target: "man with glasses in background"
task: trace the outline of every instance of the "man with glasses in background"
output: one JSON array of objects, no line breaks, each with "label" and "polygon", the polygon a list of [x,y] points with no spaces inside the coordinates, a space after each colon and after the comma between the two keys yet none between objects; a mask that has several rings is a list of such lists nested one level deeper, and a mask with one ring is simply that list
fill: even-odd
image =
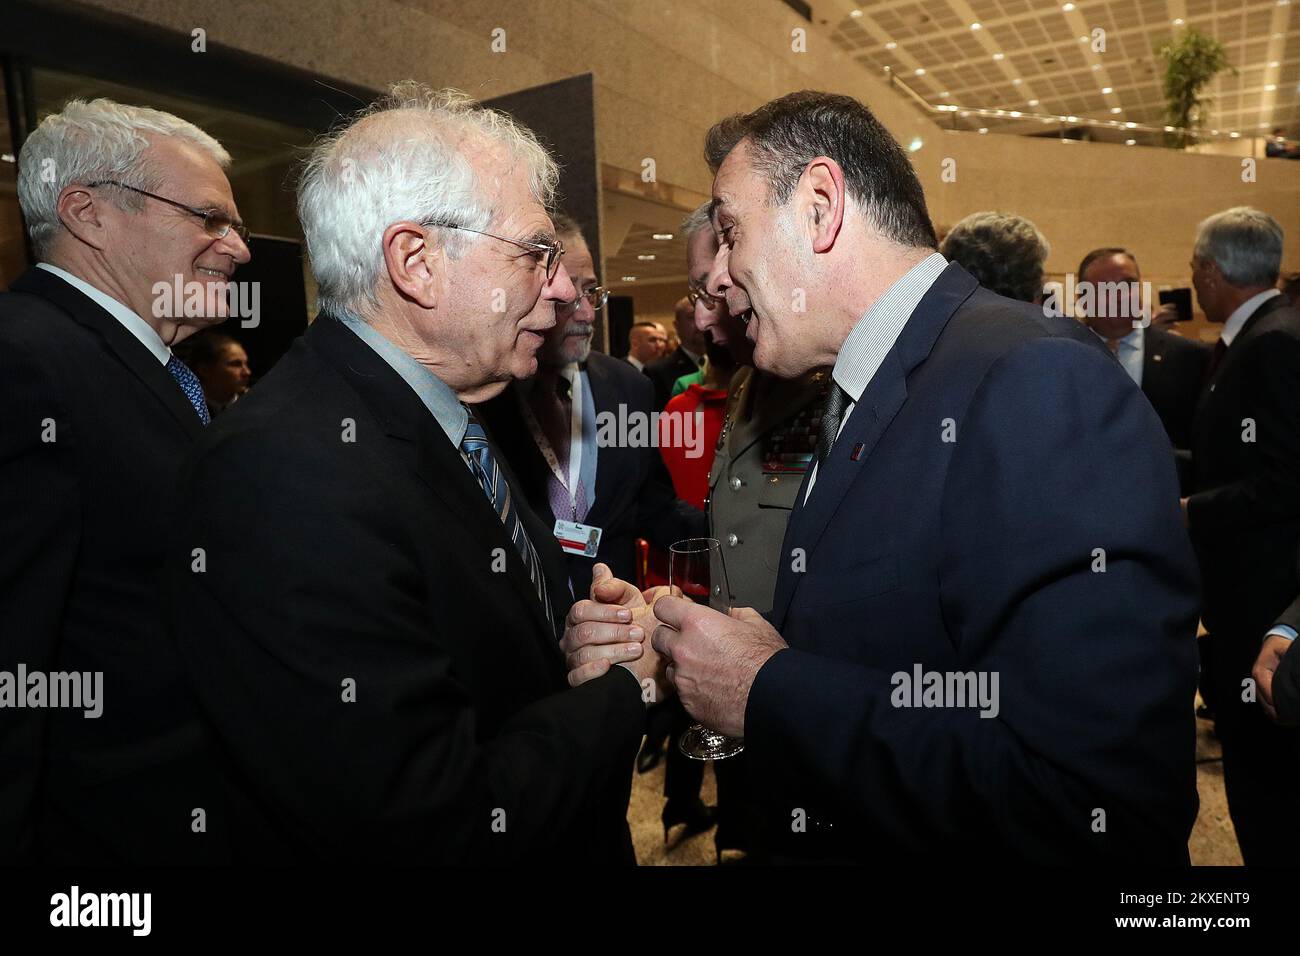
[{"label": "man with glasses in background", "polygon": [[[6,711],[0,732],[0,864],[171,864],[221,858],[220,825],[206,826],[217,788],[201,745],[198,715],[166,631],[161,575],[168,518],[163,508],[183,456],[209,420],[199,379],[171,351],[193,331],[225,320],[230,277],[250,256],[228,179],[229,154],[213,137],[174,115],[99,99],[69,102],[28,136],[20,153],[18,192],[37,262],[0,301],[0,501],[0,623],[0,666],[23,705],[0,690]],[[73,689],[72,700],[41,693],[57,686]]]},{"label": "man with glasses in background", "polygon": [[[665,550],[676,540],[704,534],[704,514],[677,499],[659,451],[649,444],[653,391],[651,382],[620,361],[590,348],[597,312],[606,303],[609,291],[599,286],[592,255],[576,221],[560,215],[556,222],[557,235],[566,248],[565,266],[576,287],[576,298],[557,307],[557,321],[538,350],[536,376],[514,384],[480,408],[482,417],[520,481],[521,492],[564,550],[575,598],[588,598],[595,562],[605,563],[621,580],[635,580],[635,538],[644,537]],[[634,446],[627,442],[597,443],[597,418],[606,412],[618,421],[621,413],[632,419],[641,414],[647,421],[647,442]],[[594,532],[598,541],[594,557],[588,554],[587,544]]]},{"label": "man with glasses in background", "polygon": [[[182,494],[206,505],[187,513],[174,538],[175,631],[180,652],[219,745],[231,801],[232,855],[243,862],[496,863],[631,863],[634,859],[626,818],[632,763],[645,723],[642,681],[654,675],[655,661],[618,668],[574,690],[566,682],[561,635],[572,601],[561,551],[548,524],[539,521],[475,407],[537,372],[537,352],[557,323],[557,308],[577,298],[549,213],[558,169],[531,131],[459,94],[409,82],[314,147],[299,185],[298,206],[323,312],[256,389],[218,419],[181,472]],[[643,639],[629,608],[617,608],[599,625],[631,642]],[[191,568],[196,549],[206,557],[203,574]]]}]

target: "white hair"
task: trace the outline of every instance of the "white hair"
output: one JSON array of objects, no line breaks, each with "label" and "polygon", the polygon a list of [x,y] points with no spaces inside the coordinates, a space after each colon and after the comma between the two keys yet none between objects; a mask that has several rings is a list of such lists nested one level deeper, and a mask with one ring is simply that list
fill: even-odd
[{"label": "white hair", "polygon": [[[461,92],[449,89],[438,91],[409,79],[392,87],[387,96],[340,128],[318,140],[307,160],[298,188],[298,208],[323,311],[347,310],[364,318],[377,304],[376,287],[385,267],[381,238],[389,225],[405,220],[426,224],[445,223],[480,230],[487,229],[499,211],[494,204],[500,176],[481,180],[465,155],[466,147],[487,146],[507,162],[502,174],[522,164],[528,173],[530,193],[546,208],[552,207],[559,175],[558,167],[531,130],[501,112],[483,107]],[[442,230],[447,255],[458,256],[467,240],[463,231]]]},{"label": "white hair", "polygon": [[1229,209],[1208,217],[1199,226],[1194,252],[1196,257],[1214,262],[1228,283],[1237,287],[1273,286],[1276,282],[1281,268],[1284,235],[1280,224],[1271,216],[1254,208],[1242,206]]},{"label": "white hair", "polygon": [[[216,139],[179,117],[150,108],[131,106],[100,98],[89,102],[73,99],[59,112],[46,117],[23,143],[18,162],[18,195],[36,256],[46,256],[62,225],[58,212],[58,196],[69,185],[113,180],[138,189],[157,190],[162,174],[149,160],[149,134],[173,137],[194,146],[212,158],[223,170],[228,168],[232,158]],[[120,209],[140,210],[145,198],[125,190],[113,190],[105,195]]]},{"label": "white hair", "polygon": [[706,228],[712,230],[711,211],[712,202],[705,202],[686,217],[682,222],[680,227],[685,240],[689,243],[698,233]]}]

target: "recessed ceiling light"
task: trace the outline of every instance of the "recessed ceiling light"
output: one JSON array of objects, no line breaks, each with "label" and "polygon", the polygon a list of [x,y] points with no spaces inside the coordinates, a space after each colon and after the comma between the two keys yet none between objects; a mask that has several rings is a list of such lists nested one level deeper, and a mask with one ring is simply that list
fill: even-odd
[{"label": "recessed ceiling light", "polygon": [[1017,86],[1022,84],[1022,78],[1012,78],[1012,84]]},{"label": "recessed ceiling light", "polygon": [[1032,107],[1035,107],[1039,105],[1039,99],[1030,99],[1026,104]]},{"label": "recessed ceiling light", "polygon": [[1162,128],[1166,132],[1171,132],[1169,133],[1175,132],[1175,127],[1167,125]]},{"label": "recessed ceiling light", "polygon": [[981,134],[987,134],[988,132],[988,128],[986,127],[982,127],[977,131]]},{"label": "recessed ceiling light", "polygon": [[890,41],[885,44],[885,49],[889,50],[893,50],[897,48],[898,44],[894,41]]},{"label": "recessed ceiling light", "polygon": [[999,52],[992,55],[992,58],[997,61],[1004,59],[1004,54]]},{"label": "recessed ceiling light", "polygon": [[1276,84],[1266,84],[1263,89],[1267,92],[1271,92],[1276,90]]},{"label": "recessed ceiling light", "polygon": [[970,24],[970,29],[973,31],[977,31],[981,29],[982,25],[978,22],[974,22]]},{"label": "recessed ceiling light", "polygon": [[1020,111],[1016,110],[1011,110],[1009,115],[1014,118],[1018,118],[1022,115]]},{"label": "recessed ceiling light", "polygon": [[1123,111],[1121,107],[1112,107],[1109,111],[1113,114],[1117,114]]},{"label": "recessed ceiling light", "polygon": [[1079,36],[1079,41],[1085,43],[1089,41],[1089,37],[1085,36]]},{"label": "recessed ceiling light", "polygon": [[658,240],[665,241],[673,239],[674,234],[670,233],[653,233],[653,239]]},{"label": "recessed ceiling light", "polygon": [[1104,95],[1110,95],[1113,91],[1113,87],[1103,87],[1100,92]]},{"label": "recessed ceiling light", "polygon": [[863,15],[861,9],[856,9],[850,12],[850,17],[857,18]]},{"label": "recessed ceiling light", "polygon": [[1065,118],[1068,122],[1073,123],[1078,123],[1078,116],[1070,115]]},{"label": "recessed ceiling light", "polygon": [[1136,145],[1136,139],[1128,139],[1124,142],[1127,146],[1131,146]]},{"label": "recessed ceiling light", "polygon": [[640,261],[653,261],[657,258],[655,254],[638,254],[636,258]]},{"label": "recessed ceiling light", "polygon": [[1136,128],[1137,124],[1130,121],[1125,123],[1126,128]]},{"label": "recessed ceiling light", "polygon": [[1236,131],[1233,131],[1229,133],[1230,138],[1239,138],[1240,133]]},{"label": "recessed ceiling light", "polygon": [[1267,65],[1271,68],[1276,68],[1280,66],[1279,61],[1272,61]]},{"label": "recessed ceiling light", "polygon": [[1181,26],[1185,22],[1183,18],[1176,18],[1171,22],[1176,26]]},{"label": "recessed ceiling light", "polygon": [[917,77],[925,75],[926,72],[924,68],[918,68],[913,72]]},{"label": "recessed ceiling light", "polygon": [[1101,69],[1101,65],[1099,64],[1093,64],[1091,68],[1092,68],[1093,71],[1097,71]]},{"label": "recessed ceiling light", "polygon": [[1075,4],[1071,2],[1068,2],[1062,5],[1062,10],[1067,13],[1075,10]]},{"label": "recessed ceiling light", "polygon": [[920,150],[923,145],[923,140],[919,137],[913,138],[908,147],[910,152],[915,152]]},{"label": "recessed ceiling light", "polygon": [[950,95],[949,91],[944,91],[939,94],[940,97],[944,97],[945,98],[950,96]]},{"label": "recessed ceiling light", "polygon": [[637,281],[638,277],[634,275],[625,275],[621,277],[621,281],[626,282],[632,282]]}]

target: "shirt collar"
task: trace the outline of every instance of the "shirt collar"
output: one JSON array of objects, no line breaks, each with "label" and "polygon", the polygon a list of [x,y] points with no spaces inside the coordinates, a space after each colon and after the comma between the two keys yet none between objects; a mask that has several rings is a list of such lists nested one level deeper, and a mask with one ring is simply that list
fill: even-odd
[{"label": "shirt collar", "polygon": [[1220,337],[1224,342],[1229,347],[1246,322],[1259,306],[1269,299],[1281,294],[1279,290],[1272,288],[1261,292],[1242,303],[1228,318],[1221,331]]},{"label": "shirt collar", "polygon": [[165,367],[172,356],[171,350],[154,329],[129,307],[78,277],[61,268],[41,261],[37,267],[57,276],[85,295],[110,314],[147,348]]},{"label": "shirt collar", "polygon": [[913,267],[889,287],[870,307],[850,332],[839,352],[832,372],[833,380],[857,403],[920,301],[946,267],[948,262],[937,251]]},{"label": "shirt collar", "polygon": [[368,345],[403,378],[425,405],[454,446],[459,448],[463,441],[468,423],[468,412],[452,390],[432,372],[358,316],[345,312],[340,312],[335,316]]}]

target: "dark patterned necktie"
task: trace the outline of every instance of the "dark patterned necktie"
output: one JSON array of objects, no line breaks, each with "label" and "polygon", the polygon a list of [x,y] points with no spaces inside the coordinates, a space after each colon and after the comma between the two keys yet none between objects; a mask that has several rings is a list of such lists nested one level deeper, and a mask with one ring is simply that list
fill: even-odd
[{"label": "dark patterned necktie", "polygon": [[514,507],[508,482],[498,467],[484,431],[473,412],[466,406],[469,417],[465,435],[460,447],[481,487],[504,526],[507,533],[520,555],[527,573],[534,586],[548,621],[554,621],[549,595],[539,558]]},{"label": "dark patterned necktie", "polygon": [[833,380],[829,387],[819,426],[819,439],[816,452],[816,460],[820,470],[838,435],[848,397],[846,392]]},{"label": "dark patterned necktie", "polygon": [[1227,343],[1221,338],[1217,341],[1206,366],[1202,384],[1208,384],[1214,375],[1221,363],[1228,349]]},{"label": "dark patterned necktie", "polygon": [[195,410],[203,425],[208,425],[211,419],[200,381],[192,370],[174,355],[169,358],[165,368],[181,388],[186,397]]}]

